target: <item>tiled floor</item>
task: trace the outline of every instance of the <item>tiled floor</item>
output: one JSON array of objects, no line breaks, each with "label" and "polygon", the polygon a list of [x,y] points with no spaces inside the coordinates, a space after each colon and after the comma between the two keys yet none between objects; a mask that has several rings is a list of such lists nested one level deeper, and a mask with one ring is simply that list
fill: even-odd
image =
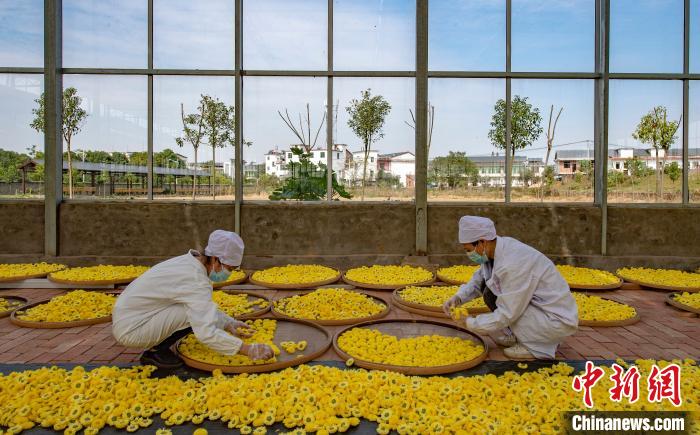
[{"label": "tiled floor", "polygon": [[[612,292],[595,293],[636,306],[642,318],[637,324],[629,326],[600,328],[580,327],[578,333],[568,339],[559,347],[558,358],[570,360],[587,359],[613,359],[620,357],[627,359],[646,358],[664,359],[683,358],[700,359],[700,317],[680,311],[663,303],[666,293],[639,289],[625,289]],[[137,361],[141,349],[131,349],[118,345],[112,336],[110,323],[67,329],[31,329],[14,326],[8,318],[0,319],[0,363],[129,363]],[[32,302],[46,299],[63,292],[59,290],[34,289],[0,290],[0,296],[14,295],[26,297]],[[387,318],[404,318],[419,319],[425,317],[393,307]],[[490,350],[488,360],[505,360],[502,350],[487,338]],[[274,299],[290,293],[267,290],[257,290]],[[339,360],[338,355],[331,348],[319,360]],[[391,297],[390,292],[369,292],[386,299]],[[327,327],[333,333],[343,327]]]}]

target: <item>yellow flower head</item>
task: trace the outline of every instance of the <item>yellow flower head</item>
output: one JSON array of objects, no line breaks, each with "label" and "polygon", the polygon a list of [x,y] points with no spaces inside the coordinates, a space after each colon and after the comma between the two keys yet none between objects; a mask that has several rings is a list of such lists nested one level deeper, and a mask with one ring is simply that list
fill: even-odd
[{"label": "yellow flower head", "polygon": [[406,265],[396,266],[398,265],[374,265],[369,267],[365,266],[348,270],[345,275],[349,280],[361,283],[377,285],[395,285],[397,286],[414,284],[431,280],[433,277],[433,273],[423,268]]}]

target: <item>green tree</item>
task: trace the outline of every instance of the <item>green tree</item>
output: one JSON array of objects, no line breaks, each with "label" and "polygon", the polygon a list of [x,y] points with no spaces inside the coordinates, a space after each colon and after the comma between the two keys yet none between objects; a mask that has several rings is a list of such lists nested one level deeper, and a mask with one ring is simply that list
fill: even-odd
[{"label": "green tree", "polygon": [[[512,101],[511,138],[511,167],[517,150],[522,150],[529,146],[542,134],[543,130],[541,126],[542,119],[538,108],[533,107],[528,101],[528,97],[521,97],[516,95]],[[506,104],[505,100],[501,99],[496,103],[492,117],[491,126],[488,136],[491,142],[496,148],[506,150]],[[507,173],[512,169],[506,168]]]},{"label": "green tree", "polygon": [[670,165],[665,168],[665,172],[669,177],[674,184],[675,186],[675,182],[679,179],[682,174],[682,171],[680,167],[677,162],[672,162]]},{"label": "green tree", "polygon": [[[204,112],[205,108],[203,96],[197,108],[198,112],[185,115],[184,108],[184,104],[181,103],[181,117],[183,125],[183,136],[176,139],[177,146],[184,147],[186,143],[192,146],[194,153],[194,170],[198,171],[198,150],[204,136]],[[196,189],[197,177],[193,177],[193,182],[192,199],[194,200],[196,196]]]},{"label": "green tree", "polygon": [[377,186],[381,187],[392,188],[396,188],[400,186],[400,177],[392,174],[381,169],[380,169],[377,175],[376,182]]},{"label": "green tree", "polygon": [[[80,132],[88,115],[86,111],[80,107],[82,99],[77,93],[77,89],[73,87],[64,89],[62,99],[62,105],[63,121],[62,132],[63,140],[66,142],[68,154],[68,176],[69,198],[73,198],[73,179],[72,160],[71,145],[72,139],[76,134]],[[39,132],[45,133],[45,95],[43,92],[39,99],[34,100],[38,104],[38,108],[31,110],[35,117],[30,126]]]},{"label": "green tree", "polygon": [[[291,150],[293,155],[297,157],[298,162],[292,161],[287,165],[289,175],[281,186],[273,191],[269,196],[269,200],[292,200],[317,201],[327,197],[327,191],[326,187],[327,177],[327,169],[325,165],[321,165],[320,168],[310,161],[311,154],[305,152],[303,148],[294,146]],[[341,197],[348,199],[352,197],[337,180],[334,174],[332,174],[332,180],[333,198]]]},{"label": "green tree", "polygon": [[478,177],[478,170],[475,164],[467,157],[465,152],[454,152],[450,151],[447,156],[440,156],[433,159],[429,165],[429,173],[434,182],[440,185],[446,185],[450,188],[454,188],[459,186],[468,184],[475,175]]},{"label": "green tree", "polygon": [[[679,128],[682,119],[675,121],[668,121],[667,108],[663,106],[656,106],[645,115],[641,119],[634,133],[632,134],[633,138],[645,144],[651,144],[655,150],[656,170],[656,191],[657,201],[662,198],[663,190],[663,175],[667,157],[668,151],[675,142],[677,138],[675,135]],[[661,150],[663,153],[663,157],[661,161],[659,156]]]},{"label": "green tree", "polygon": [[[203,95],[201,104],[204,106],[203,115],[203,133],[208,145],[212,148],[212,157],[211,174],[212,180],[216,180],[215,171],[215,152],[216,148],[222,148],[229,144],[235,147],[236,141],[234,128],[235,124],[235,115],[233,106],[228,106],[217,98],[213,98],[207,95]],[[212,188],[212,194],[214,200],[215,198],[215,190]],[[250,146],[250,143],[245,144]]]},{"label": "green tree", "polygon": [[256,180],[256,189],[258,194],[262,191],[267,193],[275,190],[279,188],[281,184],[280,179],[275,175],[262,173]]},{"label": "green tree", "polygon": [[643,178],[649,175],[652,171],[646,164],[646,163],[637,157],[626,160],[626,165],[628,174],[635,179]]},{"label": "green tree", "polygon": [[9,150],[0,149],[0,181],[7,183],[18,182],[21,178],[21,172],[18,167],[23,163],[28,160],[28,155],[22,154]]},{"label": "green tree", "polygon": [[127,163],[119,163],[122,164],[128,164],[138,166],[146,166],[148,162],[148,152],[144,151],[137,152],[133,152],[128,159]]},{"label": "green tree", "polygon": [[363,165],[362,188],[362,200],[364,200],[367,174],[367,164],[372,144],[379,140],[384,136],[383,129],[386,119],[391,110],[391,105],[380,95],[372,96],[370,88],[362,91],[360,100],[354,99],[350,101],[350,105],[345,108],[349,116],[348,125],[356,135],[362,140],[363,144],[362,150],[364,155]]}]

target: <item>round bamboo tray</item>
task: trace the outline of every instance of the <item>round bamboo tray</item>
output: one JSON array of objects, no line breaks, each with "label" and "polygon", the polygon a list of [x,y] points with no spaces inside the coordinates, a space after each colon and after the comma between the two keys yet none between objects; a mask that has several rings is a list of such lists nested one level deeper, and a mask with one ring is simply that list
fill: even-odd
[{"label": "round bamboo tray", "polygon": [[629,283],[636,284],[640,286],[652,289],[668,291],[679,292],[700,292],[700,287],[677,287],[667,286],[659,284],[650,283],[637,280],[633,280],[621,277],[620,278]]},{"label": "round bamboo tray", "polygon": [[[413,302],[405,300],[400,297],[399,293],[403,288],[395,290],[392,294],[392,303],[407,311],[434,317],[449,319],[451,318],[445,314],[441,306],[437,307]],[[478,314],[490,312],[489,307],[485,307],[481,308],[468,308],[469,314]],[[439,315],[430,315],[429,313],[436,313]]]},{"label": "round bamboo tray", "polygon": [[121,279],[109,280],[86,280],[82,281],[66,280],[58,278],[53,277],[51,273],[47,277],[49,281],[56,283],[77,286],[98,286],[107,285],[128,284],[135,280],[139,276],[127,277]]},{"label": "round bamboo tray", "polygon": [[346,277],[344,272],[341,279],[347,284],[352,285],[356,287],[368,289],[379,290],[394,290],[408,286],[416,286],[429,285],[435,283],[435,275],[433,272],[433,277],[429,280],[414,283],[394,284],[387,284],[383,285],[377,284],[371,284],[354,281]]},{"label": "round bamboo tray", "polygon": [[228,281],[216,282],[212,282],[212,285],[214,289],[219,289],[223,287],[231,285],[235,285],[243,283],[247,280],[248,280],[250,273],[245,271],[244,270],[245,276],[240,278]]},{"label": "round bamboo tray", "polygon": [[617,283],[605,285],[579,285],[567,283],[572,291],[581,290],[612,290],[619,289],[622,285],[624,281],[618,277],[619,281]]},{"label": "round bamboo tray", "polygon": [[438,270],[436,273],[437,279],[442,282],[449,285],[462,285],[467,283],[468,281],[469,280],[465,281],[454,280],[447,278],[442,274]]},{"label": "round bamboo tray", "polygon": [[[50,272],[45,272],[43,273],[38,273],[20,276],[14,277],[8,277],[0,278],[0,283],[4,283],[15,282],[21,281],[29,279],[42,278],[46,277]],[[55,272],[66,269],[66,265],[60,269],[53,272]]]},{"label": "round bamboo tray", "polygon": [[[635,308],[636,314],[634,317],[628,319],[613,321],[606,321],[584,320],[579,319],[579,326],[604,327],[626,326],[634,324],[638,322],[641,317],[638,311],[635,307],[631,308]],[[612,299],[606,298],[600,298],[602,299],[614,302],[621,303],[621,302]],[[625,304],[629,306],[631,305]]]},{"label": "round bamboo tray", "polygon": [[394,306],[404,311],[429,317],[438,318],[448,320],[452,320],[443,312],[424,310],[403,304],[394,298],[392,301]]},{"label": "round bamboo tray", "polygon": [[297,320],[267,318],[277,321],[277,328],[275,332],[274,342],[279,343],[283,341],[298,341],[302,339],[307,341],[307,348],[301,353],[288,354],[283,349],[277,357],[277,361],[269,364],[241,366],[225,366],[207,363],[190,358],[179,351],[179,344],[182,339],[177,342],[176,347],[177,352],[187,366],[210,372],[216,369],[220,370],[224,373],[257,373],[274,371],[302,364],[312,360],[324,354],[331,345],[331,335],[325,328],[312,322]]},{"label": "round bamboo tray", "polygon": [[[65,322],[50,322],[26,321],[19,319],[16,315],[17,309],[11,313],[10,321],[17,326],[26,328],[45,329],[58,329],[78,327],[110,322],[112,319],[112,315],[96,318]],[[24,306],[23,309],[28,309],[48,302],[52,299],[48,299]],[[119,295],[119,292],[104,292],[110,294]]]},{"label": "round bamboo tray", "polygon": [[14,308],[4,311],[0,312],[0,319],[11,315],[15,310],[25,308],[28,301],[27,299],[22,297],[10,295],[4,296],[6,295],[0,295],[0,299],[4,299],[10,301],[14,301],[22,303]]},{"label": "round bamboo tray", "polygon": [[[315,323],[320,325],[329,326],[336,326],[351,325],[367,321],[383,318],[390,312],[390,304],[385,300],[379,297],[367,294],[356,290],[357,293],[361,293],[384,305],[385,309],[375,315],[358,318],[355,318],[332,320],[297,318],[289,316],[277,310],[275,305],[273,303],[271,311],[274,315],[282,319],[297,320],[301,320]],[[275,303],[287,298],[294,296],[295,295],[280,298],[275,301]],[[311,292],[302,292],[299,295],[307,294]]]},{"label": "round bamboo tray", "polygon": [[252,312],[238,315],[231,316],[239,320],[244,320],[258,317],[270,311],[271,303],[270,298],[262,294],[256,293],[250,291],[230,290],[219,290],[228,294],[237,295],[243,294],[248,295],[248,300],[255,299],[262,299],[268,302],[266,306],[253,311]]},{"label": "round bamboo tray", "polygon": [[337,274],[332,278],[320,281],[307,283],[300,283],[280,284],[268,283],[261,281],[259,281],[253,278],[254,273],[251,273],[249,277],[249,282],[253,284],[261,286],[272,289],[288,290],[313,288],[325,285],[336,283],[340,279],[341,275],[340,271],[333,269]]},{"label": "round bamboo tray", "polygon": [[[337,332],[333,338],[333,345],[337,354],[346,361],[351,358],[355,359],[353,363],[361,368],[393,371],[409,375],[435,375],[451,373],[468,369],[481,363],[488,356],[488,346],[481,337],[465,329],[452,324],[439,321],[427,320],[397,319],[384,319],[371,321],[348,327]],[[427,367],[399,366],[372,362],[356,358],[340,349],[337,341],[341,334],[351,329],[358,328],[371,328],[402,338],[436,334],[466,338],[477,342],[483,346],[484,350],[480,355],[473,359],[461,363],[441,366]]]},{"label": "round bamboo tray", "polygon": [[691,306],[682,303],[675,300],[674,297],[680,293],[671,293],[666,295],[666,303],[679,309],[682,310],[700,315],[700,308],[695,308]]}]

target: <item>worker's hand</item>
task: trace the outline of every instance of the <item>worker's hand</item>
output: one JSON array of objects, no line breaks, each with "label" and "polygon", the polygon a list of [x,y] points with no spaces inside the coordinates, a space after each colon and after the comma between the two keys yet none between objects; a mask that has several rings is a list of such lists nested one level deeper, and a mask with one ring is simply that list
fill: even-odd
[{"label": "worker's hand", "polygon": [[239,352],[244,355],[248,356],[251,360],[266,360],[270,359],[275,355],[271,347],[265,344],[261,343],[254,343],[252,344],[243,344],[240,349]]},{"label": "worker's hand", "polygon": [[456,294],[455,294],[446,301],[443,305],[443,310],[448,317],[451,318],[452,316],[451,309],[460,305],[463,303],[460,297]]},{"label": "worker's hand", "polygon": [[251,326],[244,322],[236,320],[233,320],[226,325],[225,330],[236,336],[241,337],[248,337],[252,336],[255,330]]}]

